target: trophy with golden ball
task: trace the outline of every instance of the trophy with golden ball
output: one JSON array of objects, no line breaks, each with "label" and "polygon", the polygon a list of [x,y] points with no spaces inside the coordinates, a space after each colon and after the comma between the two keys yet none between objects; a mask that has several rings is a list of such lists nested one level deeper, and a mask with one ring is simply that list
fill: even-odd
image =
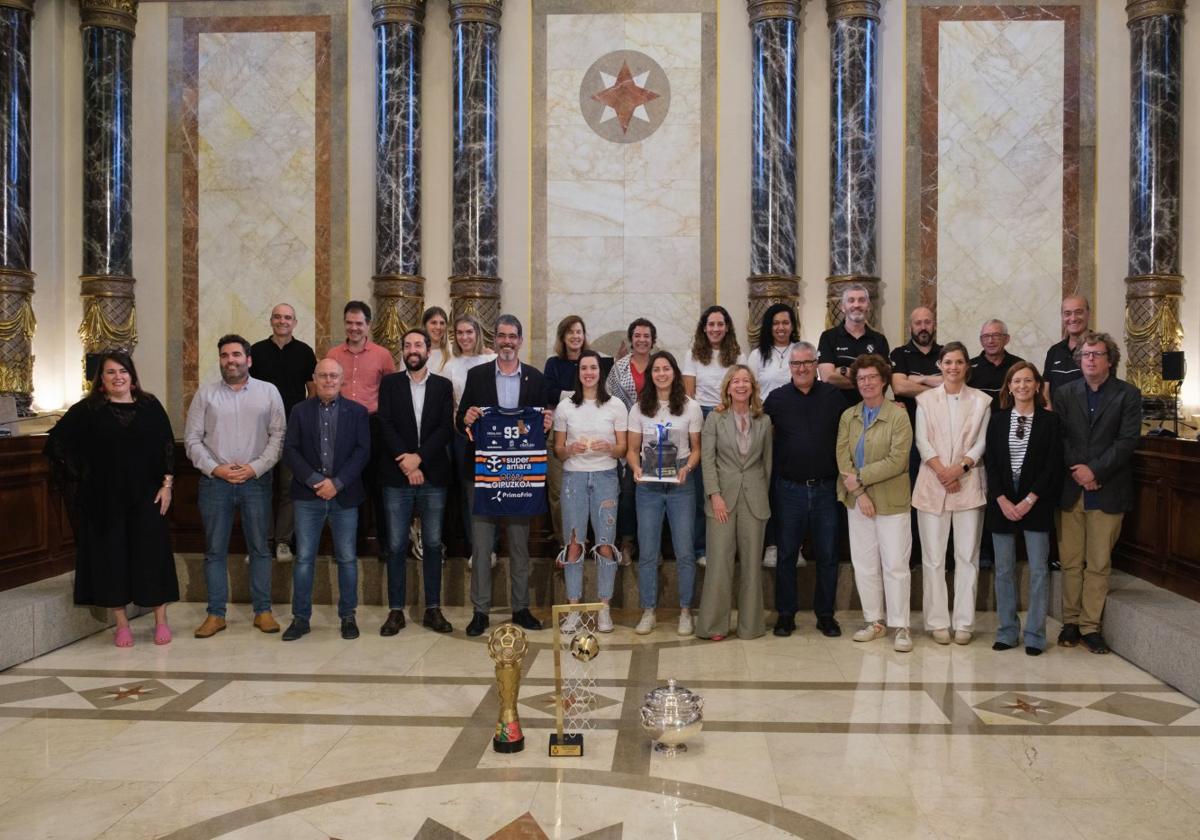
[{"label": "trophy with golden ball", "polygon": [[579,757],[583,755],[583,730],[594,728],[593,714],[597,709],[595,672],[592,663],[600,651],[600,643],[597,634],[597,620],[603,603],[555,605],[552,609],[552,626],[556,634],[554,648],[556,731],[550,734],[549,753],[550,757]]},{"label": "trophy with golden ball", "polygon": [[505,623],[493,630],[489,637],[488,652],[494,663],[500,707],[493,743],[494,751],[504,753],[520,752],[524,747],[524,739],[517,708],[522,662],[528,650],[528,643],[524,631],[511,623]]}]

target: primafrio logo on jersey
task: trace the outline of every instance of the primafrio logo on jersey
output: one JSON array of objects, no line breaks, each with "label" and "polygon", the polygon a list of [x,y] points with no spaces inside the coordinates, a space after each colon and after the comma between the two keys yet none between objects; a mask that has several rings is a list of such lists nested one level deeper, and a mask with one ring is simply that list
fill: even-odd
[{"label": "primafrio logo on jersey", "polygon": [[488,407],[472,427],[475,449],[475,514],[489,516],[532,516],[546,511],[545,487],[547,464],[547,455],[542,408],[497,409]]}]

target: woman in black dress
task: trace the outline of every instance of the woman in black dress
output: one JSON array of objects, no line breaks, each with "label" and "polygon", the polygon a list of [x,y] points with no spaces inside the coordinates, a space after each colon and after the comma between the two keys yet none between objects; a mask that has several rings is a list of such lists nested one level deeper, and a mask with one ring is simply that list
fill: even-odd
[{"label": "woman in black dress", "polygon": [[55,484],[62,491],[75,535],[77,554],[74,596],[75,604],[113,608],[117,627],[115,642],[118,647],[130,647],[134,643],[125,608],[128,603],[155,609],[155,644],[166,644],[172,640],[166,617],[166,604],[180,598],[166,514],[171,502],[174,468],[174,440],[168,417],[155,397],[141,389],[131,357],[119,351],[103,354],[90,394],[70,408],[51,431],[45,449]]}]

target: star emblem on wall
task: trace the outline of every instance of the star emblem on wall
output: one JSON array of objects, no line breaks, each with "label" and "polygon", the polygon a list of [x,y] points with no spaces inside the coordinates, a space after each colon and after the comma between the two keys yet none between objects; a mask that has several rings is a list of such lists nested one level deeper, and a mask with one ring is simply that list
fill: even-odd
[{"label": "star emblem on wall", "polygon": [[627,133],[630,122],[635,117],[648,123],[650,119],[645,107],[647,103],[659,98],[659,94],[646,88],[646,81],[650,74],[649,69],[635,77],[630,69],[627,61],[623,61],[620,69],[615,77],[601,71],[600,76],[608,87],[593,95],[593,99],[603,103],[606,107],[600,118],[600,123],[614,117],[618,120],[623,133]]},{"label": "star emblem on wall", "polygon": [[642,143],[656,132],[666,118],[671,104],[671,82],[664,70],[652,56],[633,50],[617,50],[602,55],[591,64],[580,81],[579,94],[580,114],[588,126],[603,139],[620,144]]}]

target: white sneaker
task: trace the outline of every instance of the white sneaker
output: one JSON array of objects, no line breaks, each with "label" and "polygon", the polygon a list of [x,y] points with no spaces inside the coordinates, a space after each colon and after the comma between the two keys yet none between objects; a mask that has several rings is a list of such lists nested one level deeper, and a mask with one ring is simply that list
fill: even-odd
[{"label": "white sneaker", "polygon": [[694,632],[694,628],[693,619],[690,611],[685,611],[680,613],[677,630],[677,635],[682,636],[691,636]]},{"label": "white sneaker", "polygon": [[862,628],[854,633],[852,638],[856,642],[869,642],[879,638],[886,634],[886,627],[880,622],[866,623]]},{"label": "white sneaker", "polygon": [[494,569],[498,564],[498,553],[494,551],[490,553],[490,566]]},{"label": "white sneaker", "polygon": [[775,568],[777,564],[777,546],[770,546],[765,549],[762,564],[764,568]]},{"label": "white sneaker", "polygon": [[908,653],[913,649],[913,645],[908,628],[899,628],[896,632],[894,640],[894,651]]},{"label": "white sneaker", "polygon": [[609,605],[602,607],[598,614],[597,623],[597,631],[604,633],[610,633],[614,631],[614,626],[611,617]]},{"label": "white sneaker", "polygon": [[706,567],[706,555],[699,555],[696,559],[696,565],[701,568]]},{"label": "white sneaker", "polygon": [[639,635],[649,635],[655,628],[657,623],[654,609],[646,609],[635,628],[635,633]]},{"label": "white sneaker", "polygon": [[797,553],[796,564],[796,568],[802,568],[806,566],[807,562],[802,553],[799,549]]},{"label": "white sneaker", "polygon": [[560,626],[560,632],[564,635],[570,635],[575,633],[581,625],[581,612],[575,611],[567,614]]},{"label": "white sneaker", "polygon": [[275,557],[278,562],[291,562],[293,559],[293,554],[288,543],[285,541],[278,543],[276,548]]}]

